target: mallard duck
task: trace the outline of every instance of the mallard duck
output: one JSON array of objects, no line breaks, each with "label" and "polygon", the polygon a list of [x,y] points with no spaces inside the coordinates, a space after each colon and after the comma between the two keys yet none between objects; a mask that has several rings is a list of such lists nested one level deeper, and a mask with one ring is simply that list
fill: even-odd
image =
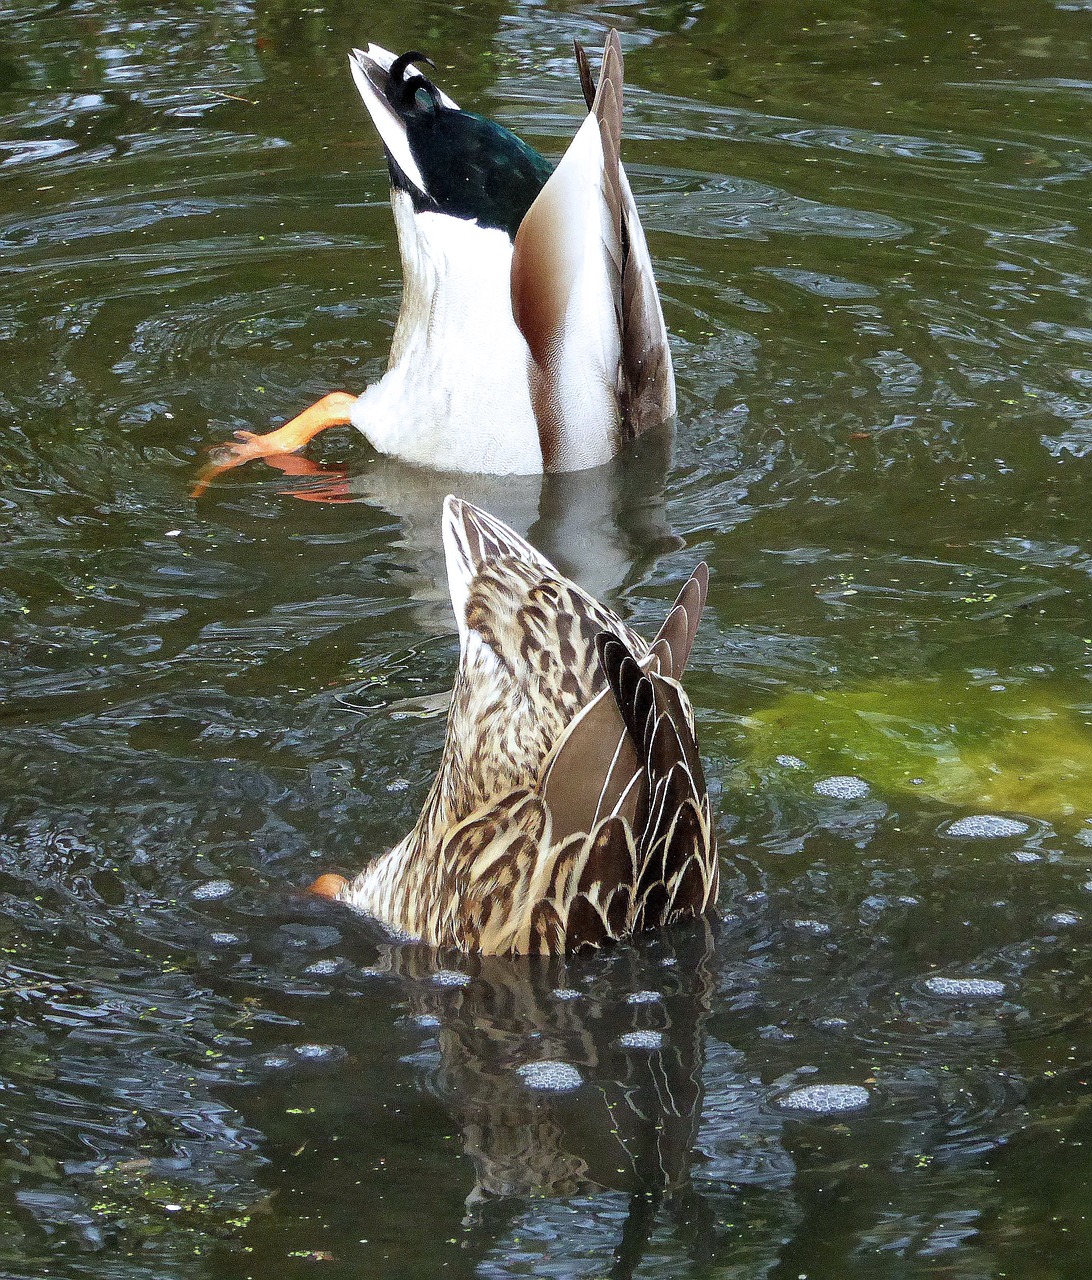
[{"label": "mallard duck", "polygon": [[498,954],[556,953],[600,945],[638,931],[698,915],[715,902],[718,886],[716,846],[691,706],[679,682],[694,640],[707,589],[708,570],[699,564],[651,645],[568,579],[510,528],[467,502],[448,496],[442,522],[450,588],[462,654],[439,769],[414,830],[350,882],[337,875],[320,876],[311,888],[366,913],[401,935],[435,946]]},{"label": "mallard duck", "polygon": [[588,115],[556,168],[503,126],[460,108],[418,68],[429,60],[413,51],[397,56],[374,45],[352,52],[349,68],[385,149],[404,278],[402,302],[386,375],[358,396],[333,391],[282,427],[265,435],[236,431],[237,442],[219,449],[202,475],[195,497],[216,474],[250,459],[293,452],[330,426],[352,424],[382,453],[435,470],[505,475],[586,469],[605,463],[637,434],[669,420],[676,410],[672,361],[647,244],[619,153],[622,118],[623,64],[618,35],[610,31],[596,88],[584,50],[575,46]]}]

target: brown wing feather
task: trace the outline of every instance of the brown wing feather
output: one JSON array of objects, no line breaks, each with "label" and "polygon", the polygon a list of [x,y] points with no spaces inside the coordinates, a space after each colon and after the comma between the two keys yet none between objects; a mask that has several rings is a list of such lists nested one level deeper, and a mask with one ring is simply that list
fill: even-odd
[{"label": "brown wing feather", "polygon": [[[621,315],[622,335],[622,356],[620,374],[620,396],[625,434],[630,438],[673,417],[676,409],[673,368],[661,304],[645,236],[624,167],[618,166],[621,214],[620,228],[623,246]],[[584,98],[590,110],[596,97],[588,55],[579,42],[574,41],[579,77]]]},{"label": "brown wing feather", "polygon": [[[523,219],[514,240],[510,283],[513,315],[530,348],[532,391],[545,471],[560,471],[588,467],[609,461],[622,443],[621,410],[618,397],[622,347],[623,191],[620,162],[623,68],[617,32],[608,35],[600,77],[588,119]],[[569,308],[575,296],[579,305]]]},{"label": "brown wing feather", "polygon": [[[677,680],[681,678],[690,654],[707,597],[709,576],[707,566],[703,561],[694,570],[690,578],[680,592],[657,636],[651,648],[660,655],[660,674]],[[662,643],[666,649],[665,655],[658,647]]]},{"label": "brown wing feather", "polygon": [[702,912],[715,898],[718,886],[718,866],[707,791],[685,697],[679,684],[655,673],[643,673],[637,661],[615,637],[604,636],[599,643],[601,658],[622,717],[643,761],[648,795],[646,821],[638,834],[636,847],[638,867],[632,926],[638,930]]}]

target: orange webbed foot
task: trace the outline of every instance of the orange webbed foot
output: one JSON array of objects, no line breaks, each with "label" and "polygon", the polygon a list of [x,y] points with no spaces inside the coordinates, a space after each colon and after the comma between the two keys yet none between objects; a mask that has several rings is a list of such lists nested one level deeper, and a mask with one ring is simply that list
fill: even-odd
[{"label": "orange webbed foot", "polygon": [[263,434],[240,430],[234,432],[235,443],[230,442],[213,449],[191,492],[192,498],[199,498],[205,493],[211,481],[223,473],[248,461],[293,453],[304,446],[319,433],[333,426],[346,425],[350,422],[350,411],[356,397],[342,391],[329,394],[276,430]]},{"label": "orange webbed foot", "polygon": [[348,881],[342,876],[332,873],[324,873],[315,879],[308,888],[308,892],[334,901],[343,888],[347,887]]}]

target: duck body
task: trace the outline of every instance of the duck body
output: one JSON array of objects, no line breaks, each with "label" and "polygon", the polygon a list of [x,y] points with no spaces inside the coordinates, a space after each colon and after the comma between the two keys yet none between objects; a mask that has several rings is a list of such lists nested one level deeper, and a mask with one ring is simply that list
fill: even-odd
[{"label": "duck body", "polygon": [[351,422],[377,450],[415,465],[445,471],[529,475],[543,472],[542,450],[527,377],[528,347],[513,320],[509,300],[512,245],[505,232],[436,212],[417,212],[408,193],[395,189],[391,193],[403,267],[403,296],[387,373],[355,400],[350,411]]},{"label": "duck body", "polygon": [[644,929],[699,915],[717,900],[718,868],[708,795],[696,744],[692,708],[678,681],[693,642],[706,591],[707,571],[699,565],[651,646],[559,572],[511,529],[467,503],[448,497],[443,524],[450,588],[460,634],[461,657],[441,763],[418,822],[404,839],[349,882],[322,876],[315,888],[377,919],[396,933],[435,946],[498,954],[546,954],[595,947]]},{"label": "duck body", "polygon": [[610,32],[597,85],[579,45],[577,58],[588,115],[556,167],[506,128],[461,108],[417,68],[421,54],[395,55],[374,45],[349,57],[352,76],[386,151],[403,277],[403,295],[386,375],[358,396],[334,392],[276,431],[261,436],[242,431],[206,468],[194,496],[218,473],[249,459],[296,451],[326,427],[350,422],[382,453],[438,470],[504,475],[580,470],[605,464],[636,436],[673,418],[676,405],[672,362],[649,251],[620,155],[623,67],[618,36]]}]

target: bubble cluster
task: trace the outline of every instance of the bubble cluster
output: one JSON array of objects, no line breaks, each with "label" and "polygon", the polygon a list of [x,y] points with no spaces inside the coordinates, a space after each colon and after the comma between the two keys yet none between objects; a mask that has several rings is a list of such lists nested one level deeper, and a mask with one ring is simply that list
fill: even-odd
[{"label": "bubble cluster", "polygon": [[581,994],[580,992],[571,988],[558,988],[551,991],[554,998],[558,1000],[567,1001],[575,1000],[580,998]]},{"label": "bubble cluster", "polygon": [[342,963],[337,959],[326,958],[315,961],[304,968],[305,974],[316,976],[330,976],[339,972]]},{"label": "bubble cluster", "polygon": [[798,757],[788,754],[780,754],[775,757],[776,763],[783,768],[794,770],[802,770],[806,768],[805,762]]},{"label": "bubble cluster", "polygon": [[1049,918],[1049,923],[1056,927],[1063,928],[1074,927],[1082,923],[1082,916],[1075,912],[1063,910],[1054,913]]},{"label": "bubble cluster", "polygon": [[225,879],[216,879],[202,883],[194,888],[191,895],[194,899],[204,901],[216,901],[227,897],[235,890],[231,882]]},{"label": "bubble cluster", "polygon": [[660,1032],[651,1030],[636,1030],[624,1034],[619,1037],[618,1044],[625,1049],[652,1051],[659,1050],[663,1044],[663,1036]]},{"label": "bubble cluster", "polygon": [[333,1061],[346,1056],[346,1051],[339,1046],[316,1043],[305,1043],[295,1047],[295,1053],[297,1057],[307,1062],[318,1063]]},{"label": "bubble cluster", "polygon": [[461,987],[469,985],[472,980],[469,975],[459,971],[443,969],[438,971],[432,975],[432,982],[436,985],[443,987]]},{"label": "bubble cluster", "polygon": [[575,1091],[583,1082],[583,1078],[578,1070],[570,1064],[557,1060],[542,1060],[536,1062],[528,1063],[518,1068],[516,1073],[527,1087],[536,1091],[561,1093]]},{"label": "bubble cluster", "polygon": [[236,933],[224,931],[217,931],[210,934],[209,938],[212,943],[217,946],[230,946],[240,942],[240,936]]},{"label": "bubble cluster", "polygon": [[925,979],[924,986],[931,994],[947,998],[997,998],[1005,994],[1005,984],[999,980],[973,977],[950,977],[937,975]]},{"label": "bubble cluster", "polygon": [[831,932],[830,924],[811,918],[799,918],[788,921],[789,927],[797,931],[815,936],[828,936]]},{"label": "bubble cluster", "polygon": [[793,1090],[778,1100],[778,1105],[783,1109],[819,1115],[832,1115],[858,1111],[868,1106],[870,1101],[869,1091],[862,1086],[839,1084],[813,1084]]},{"label": "bubble cluster", "polygon": [[849,1023],[847,1019],[836,1016],[829,1016],[820,1018],[815,1020],[814,1025],[816,1028],[827,1031],[843,1031],[849,1028]]},{"label": "bubble cluster", "polygon": [[659,1003],[662,999],[660,993],[653,990],[639,990],[628,995],[625,999],[625,1003],[631,1005],[641,1005]]},{"label": "bubble cluster", "polygon": [[953,822],[947,829],[947,835],[968,838],[998,838],[1018,836],[1026,833],[1029,829],[1028,824],[1018,820],[994,815],[972,815]]},{"label": "bubble cluster", "polygon": [[862,779],[852,775],[836,775],[817,781],[813,786],[814,793],[824,797],[845,800],[862,799],[870,794],[870,786]]}]

